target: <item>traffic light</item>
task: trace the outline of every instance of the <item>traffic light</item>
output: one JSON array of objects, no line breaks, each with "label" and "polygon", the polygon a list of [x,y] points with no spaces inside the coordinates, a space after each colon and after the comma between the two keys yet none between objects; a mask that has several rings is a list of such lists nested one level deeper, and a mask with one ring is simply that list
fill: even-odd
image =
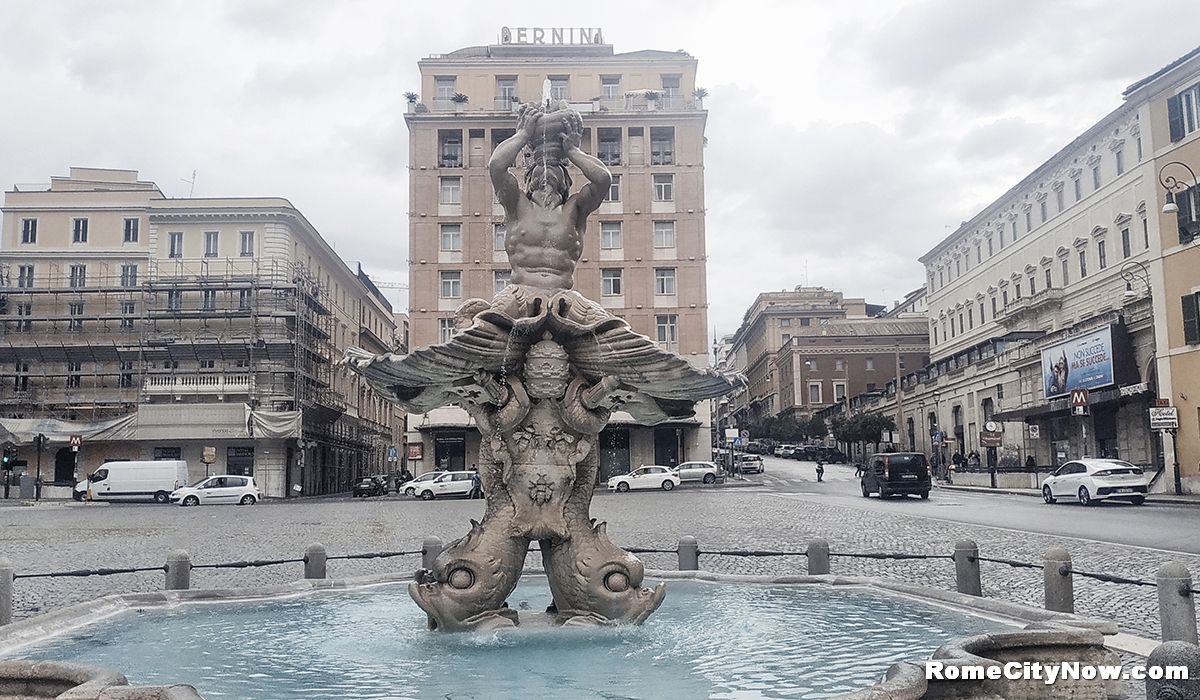
[{"label": "traffic light", "polygon": [[1,457],[0,455],[0,464],[4,470],[12,470],[17,454],[17,448],[15,444],[11,442],[6,442],[3,447],[3,452]]}]

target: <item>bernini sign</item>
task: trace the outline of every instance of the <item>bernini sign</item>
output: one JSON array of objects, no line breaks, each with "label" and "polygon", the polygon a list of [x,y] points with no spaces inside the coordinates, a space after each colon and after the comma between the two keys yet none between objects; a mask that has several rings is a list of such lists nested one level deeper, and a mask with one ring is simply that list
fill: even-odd
[{"label": "bernini sign", "polygon": [[560,28],[525,27],[501,27],[500,41],[502,45],[514,44],[521,45],[572,45],[603,44],[601,28],[580,28],[576,27]]}]

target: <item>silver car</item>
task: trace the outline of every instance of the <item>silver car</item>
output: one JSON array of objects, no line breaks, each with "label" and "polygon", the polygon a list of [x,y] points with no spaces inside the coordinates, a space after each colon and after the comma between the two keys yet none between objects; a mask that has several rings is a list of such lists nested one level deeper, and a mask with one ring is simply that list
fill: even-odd
[{"label": "silver car", "polygon": [[1043,500],[1049,504],[1055,503],[1058,498],[1074,498],[1085,506],[1097,501],[1114,499],[1127,500],[1136,505],[1143,504],[1148,488],[1148,479],[1141,468],[1125,461],[1109,459],[1080,459],[1067,462],[1045,479],[1042,489]]},{"label": "silver car", "polygon": [[711,484],[716,482],[720,470],[714,462],[700,461],[694,461],[690,462],[685,462],[680,464],[671,470],[683,481],[700,481],[706,484]]}]

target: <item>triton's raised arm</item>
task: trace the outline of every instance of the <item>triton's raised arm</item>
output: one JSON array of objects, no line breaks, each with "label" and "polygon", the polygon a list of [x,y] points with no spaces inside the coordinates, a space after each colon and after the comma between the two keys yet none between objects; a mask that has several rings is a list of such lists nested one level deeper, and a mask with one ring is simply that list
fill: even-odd
[{"label": "triton's raised arm", "polygon": [[522,106],[518,121],[517,133],[504,141],[496,147],[489,162],[489,170],[494,189],[500,202],[511,217],[515,210],[521,191],[518,181],[508,170],[514,165],[519,154],[531,139],[541,112],[530,105]]},{"label": "triton's raised arm", "polygon": [[599,159],[584,152],[579,147],[579,134],[571,134],[564,142],[568,160],[580,169],[589,182],[583,186],[575,196],[578,209],[577,214],[577,227],[582,230],[587,216],[598,209],[609,191],[612,180],[611,172]]}]

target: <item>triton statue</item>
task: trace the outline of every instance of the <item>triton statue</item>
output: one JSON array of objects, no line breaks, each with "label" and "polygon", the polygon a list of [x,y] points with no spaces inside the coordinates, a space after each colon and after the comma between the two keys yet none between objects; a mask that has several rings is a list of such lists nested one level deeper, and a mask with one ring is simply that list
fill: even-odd
[{"label": "triton statue", "polygon": [[[518,582],[531,542],[538,541],[554,602],[550,611],[561,625],[641,624],[662,602],[666,587],[642,588],[644,570],[640,560],[614,545],[588,513],[598,473],[598,436],[614,410],[626,411],[645,426],[693,416],[694,402],[725,394],[742,379],[695,367],[630,330],[627,323],[572,290],[575,265],[582,253],[587,216],[599,207],[612,179],[603,163],[579,149],[583,123],[578,113],[547,95],[541,103],[521,106],[517,134],[497,146],[489,164],[492,182],[506,213],[506,245],[513,283],[490,300],[468,299],[456,313],[458,332],[450,341],[414,351],[409,356],[375,355],[353,347],[345,360],[387,398],[417,413],[452,404],[468,410],[480,430],[479,474],[486,499],[485,516],[462,538],[450,544],[410,587],[410,594],[428,615],[431,628],[449,631],[498,628],[519,624],[518,614],[504,603]],[[525,149],[531,154],[522,187],[510,171]],[[568,164],[577,167],[589,182],[572,196]]]}]

